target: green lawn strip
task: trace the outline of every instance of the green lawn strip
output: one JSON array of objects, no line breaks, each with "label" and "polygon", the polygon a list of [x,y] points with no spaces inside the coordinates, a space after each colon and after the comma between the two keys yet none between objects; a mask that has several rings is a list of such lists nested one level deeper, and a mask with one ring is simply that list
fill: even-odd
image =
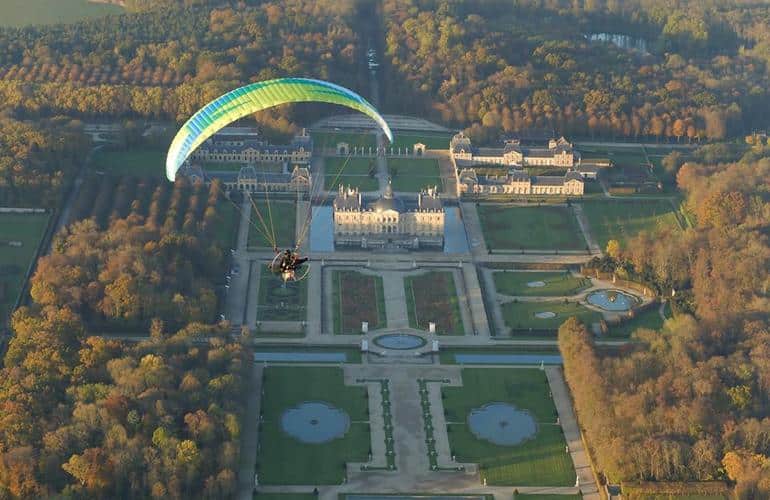
[{"label": "green lawn strip", "polygon": [[[591,282],[587,278],[577,277],[568,272],[521,272],[499,271],[493,273],[496,289],[498,293],[514,296],[568,296],[573,295],[591,286]],[[529,287],[528,283],[542,282],[546,285]]]},{"label": "green lawn strip", "polygon": [[253,336],[259,338],[274,338],[278,339],[287,338],[300,338],[305,336],[305,332],[282,332],[264,331],[258,330],[252,333]]},{"label": "green lawn strip", "polygon": [[589,222],[592,234],[603,250],[607,243],[610,239],[618,240],[622,246],[641,231],[654,229],[660,227],[681,227],[673,206],[668,200],[655,199],[651,200],[591,200],[582,202],[582,209]]},{"label": "green lawn strip", "polygon": [[135,149],[122,151],[118,150],[109,150],[101,149],[94,152],[92,160],[92,166],[94,170],[101,171],[111,175],[127,175],[141,177],[146,176],[165,177],[165,167],[166,151],[154,149],[143,149],[138,147]]},{"label": "green lawn strip", "polygon": [[377,144],[376,135],[372,133],[320,132],[311,132],[311,136],[313,140],[313,148],[336,148],[337,143],[347,143],[351,148],[356,147],[369,147],[376,148]]},{"label": "green lawn strip", "polygon": [[[263,382],[264,395],[262,403],[261,445],[258,457],[258,470],[261,484],[341,484],[345,477],[345,463],[367,461],[370,445],[370,436],[368,420],[367,393],[366,388],[345,386],[342,369],[329,367],[291,367],[274,366],[265,368]],[[345,411],[351,420],[350,428],[343,437],[323,444],[310,444],[302,443],[283,432],[281,428],[281,418],[284,411],[307,401],[322,401]]]},{"label": "green lawn strip", "polygon": [[516,207],[493,204],[479,204],[478,209],[479,217],[487,246],[494,250],[535,250],[549,250],[553,249],[566,250],[585,250],[586,244],[571,208],[559,206]]},{"label": "green lawn strip", "polygon": [[[259,211],[259,216],[252,205],[250,220],[250,224],[247,244],[248,248],[270,248],[273,244],[268,239],[272,239],[274,231],[276,241],[279,248],[289,247],[295,245],[296,231],[296,203],[292,201],[278,200],[271,198],[269,201],[263,198],[258,199],[254,198],[254,203]],[[264,223],[260,221],[260,215]]]},{"label": "green lawn strip", "polygon": [[266,321],[303,321],[306,317],[307,286],[305,280],[294,282],[283,283],[282,279],[269,271],[266,265],[260,274],[257,320]]},{"label": "green lawn strip", "polygon": [[46,24],[73,23],[84,19],[104,16],[110,14],[118,15],[125,12],[123,8],[117,5],[110,4],[96,3],[86,0],[4,0],[2,4],[3,14],[0,20],[0,26],[22,27],[33,24]]},{"label": "green lawn strip", "polygon": [[334,190],[341,184],[345,187],[356,187],[363,191],[370,191],[377,190],[379,186],[378,180],[374,175],[376,171],[375,158],[326,157],[324,161],[325,162],[324,173],[325,189],[330,190]]},{"label": "green lawn strip", "polygon": [[625,321],[619,325],[615,326],[609,326],[609,337],[630,337],[632,333],[638,329],[643,328],[657,331],[663,327],[663,320],[660,316],[658,306],[647,309],[640,313],[636,314],[634,318]]},{"label": "green lawn strip", "polygon": [[235,248],[235,241],[240,218],[240,210],[228,200],[219,200],[217,204],[217,211],[219,215],[215,229],[215,238],[218,243],[226,252],[231,248]]},{"label": "green lawn strip", "polygon": [[433,271],[426,274],[414,276],[407,276],[404,280],[409,322],[411,327],[428,331],[430,322],[434,322],[436,326],[436,332],[440,335],[464,335],[464,328],[459,307],[459,300],[453,274],[446,271]]},{"label": "green lawn strip", "polygon": [[[556,420],[556,409],[549,395],[549,389],[545,373],[537,369],[466,368],[462,372],[463,387],[442,387],[451,450],[459,462],[474,462],[480,465],[482,478],[490,485],[521,486],[572,486],[575,477],[570,456],[565,451],[566,444],[560,426],[553,424]],[[537,423],[538,429],[534,437],[514,446],[499,446],[476,438],[467,426],[467,417],[472,410],[494,402],[510,403],[519,409],[528,411]]]},{"label": "green lawn strip", "polygon": [[[574,302],[565,303],[561,301],[547,301],[543,302],[508,302],[501,306],[504,320],[506,325],[514,329],[552,330],[555,332],[566,319],[572,316],[576,316],[586,324],[590,324],[601,320],[601,314]],[[552,312],[557,315],[552,318],[538,318],[534,315],[539,312]]]},{"label": "green lawn strip", "polygon": [[[0,326],[5,321],[16,301],[23,287],[25,275],[34,257],[46,230],[49,218],[49,214],[0,214]],[[10,242],[21,242],[21,246],[11,246]]]},{"label": "green lawn strip", "polygon": [[378,292],[382,295],[382,279],[378,276],[367,275],[354,271],[346,270],[342,271],[333,271],[332,278],[334,285],[334,319],[335,333],[342,334],[361,334],[361,323],[367,321],[370,329],[384,328],[384,310],[381,314],[378,310],[380,303]]},{"label": "green lawn strip", "polygon": [[[253,348],[254,352],[289,352],[318,353],[346,353],[346,359],[345,363],[354,364],[360,364],[362,359],[360,349],[356,347],[346,346],[315,346],[305,345],[299,346],[296,344],[255,344]],[[308,361],[282,361],[278,362],[267,362],[267,365],[286,364],[308,364]],[[339,364],[339,361],[314,361],[311,363],[322,363]],[[275,340],[280,343],[280,338]]]},{"label": "green lawn strip", "polygon": [[440,171],[438,161],[434,159],[423,159],[389,158],[387,161],[389,174],[392,178],[393,188],[396,191],[413,192],[418,192],[428,187],[436,186],[441,191],[442,187]]}]

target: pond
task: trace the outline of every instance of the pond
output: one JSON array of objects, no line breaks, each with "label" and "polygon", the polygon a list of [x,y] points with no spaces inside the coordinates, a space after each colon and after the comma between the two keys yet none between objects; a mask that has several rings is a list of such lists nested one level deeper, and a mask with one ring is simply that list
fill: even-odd
[{"label": "pond", "polygon": [[586,301],[590,304],[608,311],[627,311],[633,308],[640,301],[635,297],[620,291],[612,290],[594,291],[586,296]]},{"label": "pond", "polygon": [[350,419],[346,412],[327,403],[326,402],[305,402],[295,407],[286,410],[281,417],[281,428],[287,434],[303,443],[318,444],[330,441],[344,436],[350,426]]},{"label": "pond", "polygon": [[468,418],[468,424],[471,431],[476,437],[501,446],[514,446],[534,436],[537,431],[537,424],[527,411],[518,409],[512,405],[498,402],[487,404],[480,408],[472,410]]},{"label": "pond", "polygon": [[387,349],[402,350],[406,350],[418,348],[423,346],[426,344],[426,340],[416,335],[408,334],[387,334],[374,338],[373,342],[376,345]]},{"label": "pond", "polygon": [[327,362],[338,363],[347,361],[347,355],[343,352],[306,352],[286,351],[282,352],[278,351],[270,351],[266,352],[254,352],[254,361],[259,362]]},{"label": "pond", "polygon": [[611,43],[621,48],[629,50],[636,50],[646,54],[648,52],[648,45],[646,39],[639,38],[624,34],[612,33],[592,33],[585,36],[588,40]]},{"label": "pond", "polygon": [[462,364],[510,364],[514,365],[518,364],[539,365],[541,362],[546,365],[562,365],[562,359],[560,355],[520,354],[485,354],[467,353],[465,354],[459,353],[454,355],[455,362]]}]

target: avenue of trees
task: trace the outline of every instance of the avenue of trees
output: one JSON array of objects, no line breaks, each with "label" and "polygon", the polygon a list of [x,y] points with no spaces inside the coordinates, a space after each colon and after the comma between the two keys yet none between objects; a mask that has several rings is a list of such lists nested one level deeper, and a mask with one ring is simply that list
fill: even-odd
[{"label": "avenue of trees", "polygon": [[[683,234],[642,233],[624,248],[613,245],[602,265],[618,274],[641,277],[674,302],[677,315],[659,332],[638,330],[634,337],[640,342],[617,356],[600,356],[584,326],[572,321],[563,324],[559,337],[567,380],[573,392],[576,409],[600,470],[612,481],[692,481],[727,480],[735,483],[738,499],[758,499],[770,497],[770,266],[770,244],[766,230],[770,225],[770,190],[766,181],[770,171],[770,150],[758,145],[737,160],[720,163],[685,162],[675,173],[694,227],[686,229]],[[708,151],[693,156],[719,156],[718,148],[709,147]]]},{"label": "avenue of trees", "polygon": [[[393,111],[412,112],[419,109],[442,122],[469,129],[474,138],[483,142],[528,129],[551,129],[573,136],[618,137],[677,140],[720,139],[754,128],[766,128],[769,108],[767,59],[759,50],[738,49],[737,31],[747,47],[767,38],[754,21],[754,13],[767,20],[770,6],[752,5],[752,16],[739,16],[744,10],[734,2],[711,3],[690,1],[516,1],[385,0],[383,9],[386,20],[385,60],[387,103]],[[583,35],[604,31],[625,33],[648,40],[651,54],[634,53],[607,43],[589,42]]]}]

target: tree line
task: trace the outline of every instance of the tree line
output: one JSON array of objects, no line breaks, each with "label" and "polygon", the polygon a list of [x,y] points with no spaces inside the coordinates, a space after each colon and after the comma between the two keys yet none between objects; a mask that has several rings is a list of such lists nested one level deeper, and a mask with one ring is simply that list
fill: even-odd
[{"label": "tree line", "polygon": [[661,230],[641,233],[624,247],[615,247],[601,263],[616,274],[640,277],[677,305],[675,318],[667,321],[661,331],[638,330],[633,336],[637,342],[616,356],[598,352],[584,326],[570,320],[560,328],[559,342],[564,358],[564,371],[575,401],[575,407],[600,470],[612,481],[694,481],[727,480],[734,484],[737,499],[757,499],[770,497],[770,293],[770,243],[766,232],[770,221],[770,196],[765,179],[770,172],[770,150],[761,144],[747,151],[741,159],[709,163],[697,159],[708,156],[714,159],[731,151],[712,147],[695,154],[691,161],[668,161],[685,196],[684,207],[694,225],[673,235]]}]

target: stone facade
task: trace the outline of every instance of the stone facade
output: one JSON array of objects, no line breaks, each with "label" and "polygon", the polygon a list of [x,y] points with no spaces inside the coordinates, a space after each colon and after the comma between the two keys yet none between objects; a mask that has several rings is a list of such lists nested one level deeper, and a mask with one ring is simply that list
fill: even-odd
[{"label": "stone facade", "polygon": [[240,127],[225,127],[212,137],[207,140],[192,153],[191,160],[199,162],[227,162],[242,163],[275,162],[279,163],[286,162],[294,164],[307,165],[310,161],[313,149],[312,139],[304,130],[287,145],[272,145],[260,138],[255,129]]},{"label": "stone facade", "polygon": [[284,162],[282,172],[267,172],[258,170],[255,166],[250,165],[241,167],[239,171],[214,171],[207,173],[198,165],[187,163],[179,169],[179,175],[188,177],[192,181],[209,182],[214,179],[220,180],[225,191],[238,190],[253,193],[273,192],[300,193],[309,192],[312,180],[309,168],[295,165],[291,171],[288,170],[288,164]]},{"label": "stone facade", "polygon": [[548,166],[564,168],[574,168],[580,161],[580,155],[564,137],[557,139],[551,139],[546,147],[539,148],[523,146],[518,139],[509,139],[504,141],[503,148],[475,148],[472,144],[470,139],[461,132],[452,137],[450,144],[450,152],[457,166],[488,165],[497,165],[513,167],[542,166]]},{"label": "stone facade", "polygon": [[580,196],[584,195],[584,181],[582,176],[579,172],[569,171],[563,176],[531,176],[524,170],[510,169],[506,175],[479,175],[473,168],[463,168],[458,175],[458,185],[460,194],[484,195],[489,194],[528,195],[547,195]]},{"label": "stone facade", "polygon": [[445,216],[442,203],[435,188],[426,189],[418,195],[416,206],[407,208],[403,200],[396,198],[389,183],[382,197],[372,203],[366,203],[358,189],[345,189],[341,186],[333,204],[334,238],[336,245],[372,248],[393,247],[415,249],[422,247],[443,247],[443,241]]}]

